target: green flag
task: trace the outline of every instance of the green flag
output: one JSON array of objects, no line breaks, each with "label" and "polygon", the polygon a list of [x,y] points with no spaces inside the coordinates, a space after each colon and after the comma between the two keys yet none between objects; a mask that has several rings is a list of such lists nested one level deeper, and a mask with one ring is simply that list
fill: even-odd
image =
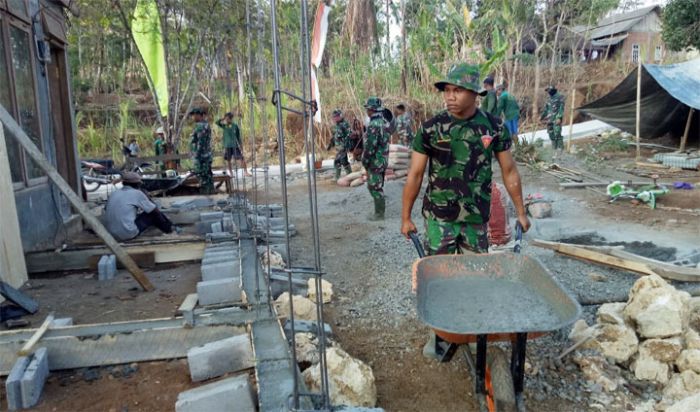
[{"label": "green flag", "polygon": [[149,74],[153,82],[151,86],[157,99],[161,115],[164,117],[168,117],[168,104],[169,98],[166,66],[160,21],[157,5],[155,0],[138,0],[135,8],[131,26],[132,33],[136,45],[142,56]]}]

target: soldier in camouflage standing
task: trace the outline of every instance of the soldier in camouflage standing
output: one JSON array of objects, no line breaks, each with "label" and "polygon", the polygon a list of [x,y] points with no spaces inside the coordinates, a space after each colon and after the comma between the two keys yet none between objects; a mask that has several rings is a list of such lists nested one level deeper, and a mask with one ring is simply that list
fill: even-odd
[{"label": "soldier in camouflage standing", "polygon": [[349,123],[344,119],[342,111],[339,109],[335,109],[332,114],[332,119],[335,123],[331,140],[326,148],[329,150],[335,146],[336,154],[334,161],[335,175],[336,182],[340,177],[342,172],[341,168],[344,168],[348,175],[352,172],[348,157],[348,150],[352,149],[352,142],[350,141],[351,131]]},{"label": "soldier in camouflage standing", "polygon": [[195,157],[195,171],[200,183],[200,193],[205,194],[209,194],[214,193],[213,175],[212,170],[211,129],[206,119],[206,112],[200,108],[195,108],[190,111],[190,115],[195,123],[195,126],[191,138],[190,147]]},{"label": "soldier in camouflage standing", "polygon": [[402,145],[410,147],[412,143],[414,134],[413,130],[412,121],[410,113],[406,111],[406,108],[404,104],[400,104],[395,107],[396,119],[396,129],[399,139],[398,143]]},{"label": "soldier in camouflage standing", "polygon": [[494,88],[494,79],[491,77],[487,77],[483,82],[484,89],[486,90],[486,94],[482,98],[480,107],[482,111],[491,114],[496,114],[498,100],[496,91]]},{"label": "soldier in camouflage standing", "polygon": [[403,194],[402,221],[401,232],[406,236],[417,230],[411,218],[411,212],[422,183],[425,167],[429,166],[429,180],[422,209],[427,231],[427,249],[430,254],[445,254],[470,252],[483,253],[488,251],[487,224],[489,220],[492,177],[491,165],[494,158],[498,161],[506,188],[515,206],[520,223],[526,231],[530,226],[523,203],[520,177],[516,165],[509,150],[512,144],[509,132],[504,127],[500,119],[479,109],[476,104],[476,97],[485,93],[479,85],[479,66],[463,63],[452,66],[445,79],[435,84],[436,88],[442,92],[447,109],[423,123],[414,140],[411,166]]},{"label": "soldier in camouflage standing", "polygon": [[564,149],[562,133],[562,121],[564,113],[565,97],[559,93],[555,87],[551,85],[544,89],[550,96],[541,115],[540,120],[546,120],[548,134],[554,149],[560,150]]},{"label": "soldier in camouflage standing", "polygon": [[374,201],[374,214],[370,216],[370,220],[380,220],[384,219],[385,209],[385,196],[383,190],[385,172],[388,165],[388,158],[390,134],[387,129],[387,123],[382,113],[383,109],[381,100],[376,97],[370,97],[364,106],[370,119],[365,136],[363,146],[362,163],[366,170],[368,175],[367,183],[369,191]]}]

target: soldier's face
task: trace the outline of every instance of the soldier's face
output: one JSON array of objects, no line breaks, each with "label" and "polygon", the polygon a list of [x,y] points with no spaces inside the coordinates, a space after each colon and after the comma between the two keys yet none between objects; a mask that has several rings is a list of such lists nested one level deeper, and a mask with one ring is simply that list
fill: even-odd
[{"label": "soldier's face", "polygon": [[475,107],[477,94],[473,92],[458,86],[448,84],[444,87],[443,94],[443,99],[449,113],[458,117],[467,113]]}]

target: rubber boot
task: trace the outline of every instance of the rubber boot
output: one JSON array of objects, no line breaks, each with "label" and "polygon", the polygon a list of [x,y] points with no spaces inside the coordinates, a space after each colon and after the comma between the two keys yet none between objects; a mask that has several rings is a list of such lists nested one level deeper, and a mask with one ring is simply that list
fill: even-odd
[{"label": "rubber boot", "polygon": [[372,221],[375,221],[384,220],[385,216],[385,198],[381,198],[377,199],[374,199],[374,206],[375,210],[373,215],[371,215],[369,219]]},{"label": "rubber boot", "polygon": [[335,171],[335,176],[333,182],[336,184],[339,179],[341,175],[341,170],[340,168],[336,168]]}]

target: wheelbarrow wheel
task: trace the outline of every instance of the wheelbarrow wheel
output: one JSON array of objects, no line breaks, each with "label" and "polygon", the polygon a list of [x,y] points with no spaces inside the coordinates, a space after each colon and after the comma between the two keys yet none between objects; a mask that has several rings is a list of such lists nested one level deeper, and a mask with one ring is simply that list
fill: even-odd
[{"label": "wheelbarrow wheel", "polygon": [[[483,401],[482,411],[495,412],[516,412],[517,410],[515,394],[512,376],[506,354],[501,348],[493,346],[488,348],[487,352],[486,367],[486,381],[487,395]],[[481,398],[479,403],[482,404]]]}]

